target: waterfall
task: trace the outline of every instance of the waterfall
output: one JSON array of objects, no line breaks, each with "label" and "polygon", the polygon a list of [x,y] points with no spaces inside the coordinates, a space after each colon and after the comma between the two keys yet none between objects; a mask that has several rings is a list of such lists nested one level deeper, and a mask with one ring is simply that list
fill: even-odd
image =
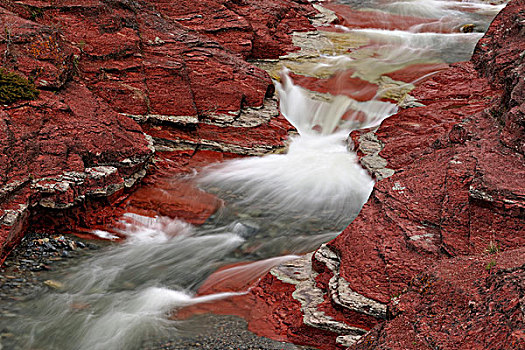
[{"label": "waterfall", "polygon": [[348,150],[347,137],[352,130],[377,126],[383,120],[397,111],[396,105],[388,102],[375,101],[359,102],[345,96],[334,96],[328,101],[316,99],[304,89],[294,84],[287,71],[282,73],[282,82],[275,82],[279,97],[281,114],[297,129],[298,134],[290,138],[287,153],[231,160],[205,169],[198,177],[197,181],[205,188],[213,186],[238,194],[237,206],[254,207],[272,212],[277,216],[283,216],[290,222],[290,213],[298,213],[307,218],[315,217],[336,222],[344,227],[354,218],[368,198],[374,183],[370,176],[359,164],[356,154]]}]

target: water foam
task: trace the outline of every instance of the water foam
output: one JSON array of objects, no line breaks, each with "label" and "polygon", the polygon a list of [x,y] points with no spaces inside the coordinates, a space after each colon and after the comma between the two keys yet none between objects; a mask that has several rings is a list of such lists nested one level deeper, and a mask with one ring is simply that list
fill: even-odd
[{"label": "water foam", "polygon": [[298,136],[290,137],[288,153],[232,160],[206,169],[197,179],[201,185],[216,186],[239,194],[241,206],[254,206],[278,213],[295,212],[299,211],[305,217],[314,216],[349,222],[356,216],[372,190],[374,182],[366,171],[360,166],[356,155],[348,150],[347,140],[349,132],[354,128],[376,126],[383,120],[397,111],[396,106],[390,103],[378,101],[358,102],[344,96],[335,96],[329,101],[315,99],[305,90],[295,85],[285,70],[281,83],[275,83],[279,95],[281,112],[299,132]]},{"label": "water foam", "polygon": [[32,329],[28,342],[28,347],[36,345],[62,349],[138,349],[146,336],[159,335],[165,328],[177,325],[166,317],[171,309],[231,296],[236,294],[222,293],[201,297],[194,297],[191,291],[216,268],[216,264],[240,245],[245,240],[233,232],[207,233],[200,234],[190,225],[181,221],[164,217],[150,218],[128,213],[124,218],[120,233],[129,237],[126,242],[91,259],[70,271],[69,276],[60,281],[63,286],[57,293],[48,293],[31,308],[31,321],[25,321],[23,326]]},{"label": "water foam", "polygon": [[167,319],[167,311],[199,303],[208,302],[241,294],[243,293],[221,293],[199,297],[194,297],[187,293],[166,288],[152,287],[130,296],[126,294],[125,299],[117,300],[109,307],[105,313],[92,322],[86,324],[85,333],[79,342],[78,349],[83,350],[129,349],[136,348],[145,337],[159,334],[169,326],[177,323]]},{"label": "water foam", "polygon": [[384,5],[381,9],[385,11],[405,16],[433,18],[439,19],[449,17],[456,17],[461,18],[466,16],[466,12],[473,12],[477,14],[494,16],[506,5],[494,5],[481,1],[462,1],[440,0],[411,0],[409,1],[395,1]]}]

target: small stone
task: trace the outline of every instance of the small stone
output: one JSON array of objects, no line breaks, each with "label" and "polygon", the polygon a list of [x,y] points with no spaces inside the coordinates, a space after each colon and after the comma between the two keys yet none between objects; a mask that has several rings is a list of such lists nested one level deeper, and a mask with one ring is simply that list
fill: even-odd
[{"label": "small stone", "polygon": [[53,289],[63,289],[64,285],[61,282],[53,280],[47,280],[43,282],[45,285]]},{"label": "small stone", "polygon": [[473,33],[475,29],[475,25],[473,24],[466,24],[462,26],[461,25],[460,31],[464,33]]},{"label": "small stone", "polygon": [[246,239],[255,235],[259,232],[260,229],[258,225],[254,223],[248,222],[239,222],[234,225],[232,229],[233,233],[234,233]]},{"label": "small stone", "polygon": [[50,243],[48,242],[50,241],[46,242],[45,241],[44,245],[48,250],[55,251],[57,250],[55,246]]}]

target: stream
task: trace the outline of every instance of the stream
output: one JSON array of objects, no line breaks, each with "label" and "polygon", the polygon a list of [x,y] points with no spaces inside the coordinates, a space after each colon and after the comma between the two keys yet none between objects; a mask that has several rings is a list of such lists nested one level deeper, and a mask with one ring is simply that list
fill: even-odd
[{"label": "stream", "polygon": [[[209,276],[220,268],[223,280],[239,272],[229,266],[244,262],[251,266],[250,275],[262,275],[273,266],[311,251],[335,237],[355,218],[373,190],[374,180],[360,165],[348,139],[351,130],[377,127],[400,108],[418,106],[406,92],[435,71],[424,71],[412,81],[399,82],[384,78],[386,74],[417,65],[436,65],[467,60],[492,19],[504,6],[505,1],[391,0],[339,0],[326,4],[330,9],[357,8],[365,19],[351,29],[351,16],[327,33],[325,38],[338,38],[337,42],[319,49],[317,58],[295,56],[294,60],[283,59],[280,66],[271,67],[281,76],[275,83],[282,113],[298,132],[289,137],[286,153],[235,159],[208,166],[198,173],[173,180],[189,183],[220,198],[226,204],[201,226],[193,226],[183,221],[161,216],[153,217],[125,214],[117,231],[127,239],[122,243],[108,243],[81,258],[75,259],[58,273],[44,272],[44,278],[59,282],[58,288],[39,288],[28,298],[15,298],[9,301],[10,314],[0,317],[0,331],[10,336],[1,340],[0,349],[76,349],[80,350],[115,349],[143,349],[150,340],[167,339],[174,344],[182,337],[189,338],[208,332],[214,316],[200,316],[199,320],[169,320],[169,312],[187,306],[247,293],[247,289],[208,295],[196,295],[197,290]],[[375,95],[365,101],[351,98],[352,94],[333,95],[349,89],[341,72],[352,72],[352,77],[380,86]],[[308,91],[291,78],[290,71],[314,77],[333,76],[335,89],[331,94]],[[338,46],[355,40],[368,43],[348,52]],[[405,91],[400,99],[385,99],[390,90]],[[98,235],[111,238],[114,233],[98,231]],[[286,348],[273,344],[268,349]],[[415,21],[398,21],[403,17]],[[216,349],[227,348],[217,344]]]}]

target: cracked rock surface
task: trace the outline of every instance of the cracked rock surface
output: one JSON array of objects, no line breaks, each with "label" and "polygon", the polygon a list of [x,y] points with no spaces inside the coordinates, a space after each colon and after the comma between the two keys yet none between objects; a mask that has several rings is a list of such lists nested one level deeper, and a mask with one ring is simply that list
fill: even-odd
[{"label": "cracked rock surface", "polygon": [[[76,209],[96,198],[106,208],[122,202],[122,196],[145,176],[154,154],[154,146],[165,153],[159,156],[161,171],[171,159],[185,172],[193,156],[199,164],[203,159],[214,160],[223,154],[259,154],[282,146],[290,126],[280,115],[272,98],[273,86],[267,73],[249,63],[245,59],[274,58],[294,49],[290,35],[293,31],[312,30],[309,18],[317,13],[310,3],[298,0],[200,1],[97,0],[78,2],[66,0],[40,1],[3,1],[0,5],[0,58],[3,68],[31,80],[41,94],[33,101],[20,101],[0,108],[0,262],[20,239],[33,214],[43,207],[53,220],[35,220],[58,227],[78,222],[85,227],[106,221],[105,217],[119,214],[109,209],[91,213]],[[211,203],[197,221],[201,221],[217,207],[216,200]],[[135,203],[150,201],[140,196]],[[65,220],[53,223],[54,218]],[[60,209],[64,214],[54,215]]]},{"label": "cracked rock surface", "polygon": [[[278,305],[273,308],[268,323],[288,325],[284,338],[326,349],[372,349],[501,348],[518,349],[524,346],[523,327],[524,323],[523,276],[525,236],[525,161],[523,153],[525,96],[523,92],[525,39],[523,12],[525,0],[514,0],[498,15],[478,45],[471,61],[454,64],[418,85],[410,94],[425,106],[404,109],[383,122],[378,129],[352,133],[351,138],[364,165],[378,180],[370,197],[359,215],[339,236],[322,247],[312,257],[312,271],[303,280],[315,279],[315,295],[324,295],[325,301],[315,303],[317,310],[334,320],[371,331],[365,335],[345,334],[341,331],[320,334],[320,328],[313,332],[303,297],[294,300],[301,283],[280,279],[279,283],[290,283],[287,292],[281,292],[274,304],[285,305],[293,299],[304,318],[300,326],[296,316],[283,313]],[[252,293],[261,301],[265,293],[277,297],[268,282],[273,273],[259,283],[265,291],[254,289]],[[274,291],[286,289],[279,285]],[[260,327],[260,321],[252,321]]]}]

